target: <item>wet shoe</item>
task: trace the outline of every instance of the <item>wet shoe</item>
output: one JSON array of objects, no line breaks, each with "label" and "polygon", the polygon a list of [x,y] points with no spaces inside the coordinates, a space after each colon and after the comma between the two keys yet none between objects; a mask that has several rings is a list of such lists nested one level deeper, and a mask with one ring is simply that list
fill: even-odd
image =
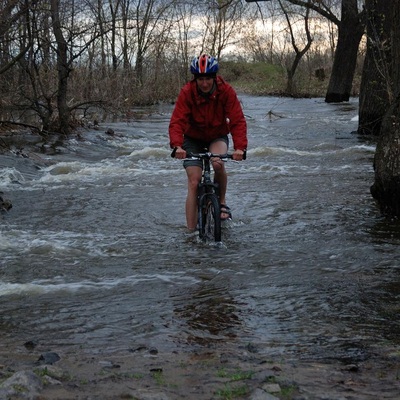
[{"label": "wet shoe", "polygon": [[221,221],[229,220],[232,219],[232,214],[230,208],[226,205],[224,204],[220,204],[221,217]]}]

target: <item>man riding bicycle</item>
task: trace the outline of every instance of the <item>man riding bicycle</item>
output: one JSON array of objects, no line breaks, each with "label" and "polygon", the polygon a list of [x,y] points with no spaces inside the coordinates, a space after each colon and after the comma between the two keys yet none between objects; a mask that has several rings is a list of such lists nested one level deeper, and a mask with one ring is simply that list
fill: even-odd
[{"label": "man riding bicycle", "polygon": [[[241,161],[247,148],[247,126],[241,105],[234,89],[217,74],[219,67],[217,59],[209,55],[204,54],[199,57],[194,58],[189,67],[194,78],[181,89],[170,120],[169,131],[170,145],[175,151],[175,157],[179,159],[186,159],[186,152],[200,153],[206,150],[214,153],[225,154],[228,150],[229,144],[228,133],[232,136],[234,148],[233,159],[237,161]],[[188,189],[186,201],[186,216],[187,226],[190,231],[196,229],[197,219],[197,187],[202,175],[202,163],[198,160],[185,160],[184,165],[188,180]],[[214,180],[219,186],[219,191],[221,206],[221,220],[232,218],[230,209],[226,204],[227,176],[223,161],[214,159],[212,163],[214,171]]]}]

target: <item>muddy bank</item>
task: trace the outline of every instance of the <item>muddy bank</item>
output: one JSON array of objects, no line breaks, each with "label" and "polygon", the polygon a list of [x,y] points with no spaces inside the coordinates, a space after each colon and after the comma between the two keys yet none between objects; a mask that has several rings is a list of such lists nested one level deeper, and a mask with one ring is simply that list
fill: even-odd
[{"label": "muddy bank", "polygon": [[[54,400],[81,399],[136,399],[140,400],[175,399],[207,400],[216,399],[246,399],[261,400],[284,399],[292,400],[353,399],[397,399],[400,388],[399,373],[400,356],[398,352],[376,355],[370,359],[356,364],[339,363],[334,361],[330,364],[314,361],[291,360],[285,357],[280,360],[273,360],[260,356],[252,346],[236,348],[232,345],[222,345],[217,348],[199,349],[190,353],[163,353],[154,348],[142,346],[114,354],[88,355],[83,352],[71,354],[40,352],[40,349],[10,354],[8,360],[0,366],[2,381],[0,388],[0,398]],[[17,371],[25,371],[26,377],[15,381]],[[32,370],[38,378],[38,381],[28,375]],[[60,357],[52,358],[48,354],[56,354]]]}]

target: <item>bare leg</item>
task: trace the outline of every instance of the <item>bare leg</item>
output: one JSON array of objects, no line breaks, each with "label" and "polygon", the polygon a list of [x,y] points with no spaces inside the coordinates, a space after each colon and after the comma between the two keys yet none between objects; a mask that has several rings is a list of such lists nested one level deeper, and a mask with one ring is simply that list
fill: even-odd
[{"label": "bare leg", "polygon": [[187,228],[192,231],[196,229],[198,216],[197,213],[197,195],[198,183],[200,182],[202,174],[202,168],[195,166],[186,167],[186,171],[188,179],[188,189],[186,201],[186,214]]}]

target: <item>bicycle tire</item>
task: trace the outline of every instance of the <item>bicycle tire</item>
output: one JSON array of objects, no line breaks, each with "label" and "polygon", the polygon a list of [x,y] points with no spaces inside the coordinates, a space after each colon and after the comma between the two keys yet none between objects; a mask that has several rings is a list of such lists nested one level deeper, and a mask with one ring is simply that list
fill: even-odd
[{"label": "bicycle tire", "polygon": [[203,196],[203,199],[200,205],[199,226],[199,233],[201,238],[204,239],[210,238],[217,242],[221,242],[221,225],[220,208],[219,201],[217,195],[213,194],[208,194],[210,195]]}]

